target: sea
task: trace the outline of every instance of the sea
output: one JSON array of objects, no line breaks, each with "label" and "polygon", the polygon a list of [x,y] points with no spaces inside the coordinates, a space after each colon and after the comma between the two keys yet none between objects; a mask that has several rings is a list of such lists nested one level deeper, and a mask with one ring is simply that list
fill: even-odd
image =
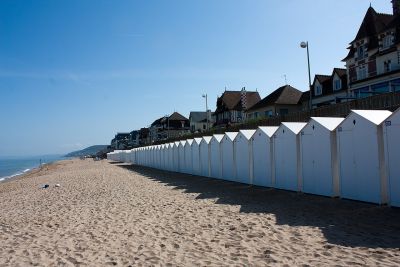
[{"label": "sea", "polygon": [[18,157],[0,157],[0,181],[20,175],[40,166],[40,164],[48,164],[57,161],[61,160],[66,159],[63,155],[46,155],[42,156]]}]

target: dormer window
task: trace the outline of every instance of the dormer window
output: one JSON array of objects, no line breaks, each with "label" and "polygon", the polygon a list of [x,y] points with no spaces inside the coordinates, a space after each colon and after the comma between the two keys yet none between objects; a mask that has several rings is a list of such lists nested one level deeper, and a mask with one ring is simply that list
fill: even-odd
[{"label": "dormer window", "polygon": [[360,45],[357,49],[357,56],[358,60],[360,60],[364,58],[365,56],[365,54],[364,45]]},{"label": "dormer window", "polygon": [[342,84],[340,79],[335,79],[334,81],[334,85],[333,87],[335,91],[338,90],[340,90],[342,88]]},{"label": "dormer window", "polygon": [[316,85],[315,90],[315,95],[317,96],[322,94],[322,89],[321,85]]},{"label": "dormer window", "polygon": [[393,42],[393,40],[392,35],[389,34],[387,35],[384,37],[383,36],[382,44],[382,48],[385,49],[386,49],[392,46]]}]

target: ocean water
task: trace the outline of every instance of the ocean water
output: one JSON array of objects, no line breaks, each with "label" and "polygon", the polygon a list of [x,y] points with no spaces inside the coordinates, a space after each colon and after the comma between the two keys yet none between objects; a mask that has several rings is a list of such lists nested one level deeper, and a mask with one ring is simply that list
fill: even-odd
[{"label": "ocean water", "polygon": [[31,169],[39,167],[40,163],[46,164],[60,160],[65,159],[62,155],[47,155],[43,156],[19,157],[0,157],[0,181],[9,178],[25,173],[31,170]]}]

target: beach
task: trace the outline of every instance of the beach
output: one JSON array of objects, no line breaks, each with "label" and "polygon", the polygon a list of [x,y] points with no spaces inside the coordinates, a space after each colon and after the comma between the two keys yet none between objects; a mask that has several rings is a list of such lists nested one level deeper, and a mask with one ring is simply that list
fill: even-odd
[{"label": "beach", "polygon": [[[41,169],[0,183],[0,266],[158,266],[348,266],[352,265],[373,266],[400,266],[400,209],[334,198],[329,198],[252,186],[185,174],[168,172],[116,162],[73,159],[46,165]],[[44,184],[50,185],[45,189],[40,188]]]}]

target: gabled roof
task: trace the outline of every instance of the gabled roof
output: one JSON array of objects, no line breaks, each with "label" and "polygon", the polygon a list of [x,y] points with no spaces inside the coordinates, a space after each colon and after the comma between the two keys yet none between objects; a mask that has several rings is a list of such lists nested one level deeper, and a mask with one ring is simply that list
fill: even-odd
[{"label": "gabled roof", "polygon": [[259,129],[257,130],[259,130],[265,133],[268,137],[272,137],[279,127],[275,126],[261,126],[257,128]]},{"label": "gabled roof", "polygon": [[228,137],[232,142],[238,134],[238,132],[225,132],[225,135],[224,136]]},{"label": "gabled roof", "polygon": [[283,125],[285,126],[296,135],[305,127],[307,123],[299,122],[282,122],[281,126],[280,127]]},{"label": "gabled roof", "polygon": [[188,119],[179,113],[177,112],[175,112],[169,116],[169,120],[178,120],[176,121],[188,120]]},{"label": "gabled roof", "polygon": [[225,91],[217,100],[217,108],[216,112],[218,112],[222,107],[223,105],[226,109],[231,110],[242,110],[242,106],[241,97],[245,92],[246,98],[246,103],[247,109],[251,107],[261,100],[260,96],[258,92],[250,91]]},{"label": "gabled roof", "polygon": [[185,146],[186,140],[181,140],[179,143],[180,146]]},{"label": "gabled roof", "polygon": [[347,75],[347,70],[343,68],[334,68],[332,73],[332,77],[333,76],[335,72],[340,78]]},{"label": "gabled roof", "polygon": [[385,30],[393,18],[393,16],[394,15],[377,13],[372,7],[369,7],[364,18],[355,38],[351,43],[352,43],[363,38],[374,36],[379,33]]},{"label": "gabled roof", "polygon": [[224,135],[222,134],[214,134],[212,138],[219,142],[223,139]]},{"label": "gabled roof", "polygon": [[316,74],[314,78],[314,82],[313,85],[315,82],[315,80],[318,80],[320,84],[323,84],[329,81],[330,81],[331,77],[330,75],[326,75]]},{"label": "gabled roof", "polygon": [[334,131],[340,124],[344,119],[345,118],[333,117],[311,117],[310,124],[312,121],[312,120],[316,122],[330,131]]},{"label": "gabled roof", "polygon": [[203,136],[202,139],[201,143],[202,142],[204,142],[208,144],[211,142],[212,136]]},{"label": "gabled roof", "polygon": [[280,87],[267,96],[261,100],[256,104],[247,110],[249,111],[277,104],[295,105],[298,104],[301,98],[302,94],[302,92],[295,88],[289,85],[285,85]]},{"label": "gabled roof", "polygon": [[187,145],[191,146],[194,140],[195,139],[188,139],[186,140],[185,141],[185,147]]},{"label": "gabled roof", "polygon": [[351,110],[353,114],[354,113],[357,114],[362,117],[377,125],[379,125],[389,117],[392,113],[392,112],[385,110]]},{"label": "gabled roof", "polygon": [[203,138],[194,138],[193,141],[194,139],[193,144],[195,143],[200,144],[200,143],[202,139]]},{"label": "gabled roof", "polygon": [[[239,130],[239,133],[244,136],[247,140],[250,140],[255,132],[257,131],[255,130]],[[236,139],[238,135],[239,136],[238,134],[236,137]]]},{"label": "gabled roof", "polygon": [[189,119],[194,122],[200,122],[204,120],[206,120],[207,116],[207,114],[204,110],[204,112],[196,111],[192,111],[191,113],[190,111]]}]

